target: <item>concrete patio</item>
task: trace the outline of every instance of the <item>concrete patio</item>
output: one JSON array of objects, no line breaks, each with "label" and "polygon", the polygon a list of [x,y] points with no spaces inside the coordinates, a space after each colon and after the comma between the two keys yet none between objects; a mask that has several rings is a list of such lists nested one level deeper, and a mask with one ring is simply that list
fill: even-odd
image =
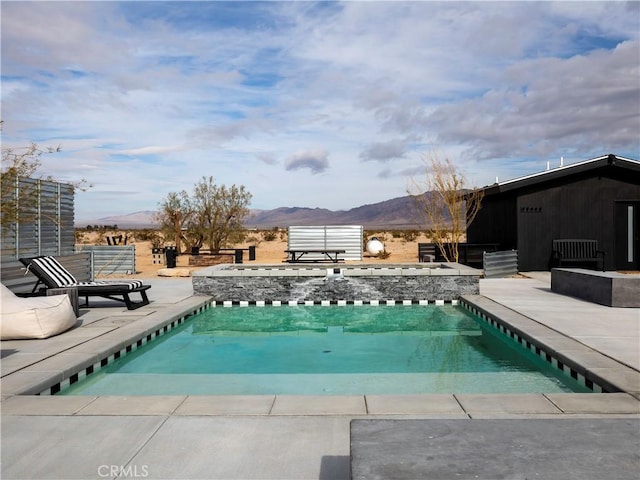
[{"label": "concrete patio", "polygon": [[[2,341],[2,479],[55,479],[124,478],[183,479],[350,479],[350,422],[354,419],[410,419],[473,422],[474,428],[482,430],[483,421],[521,419],[544,422],[577,419],[620,419],[632,422],[631,431],[636,427],[635,445],[624,444],[625,449],[638,452],[635,467],[640,469],[640,309],[611,308],[551,293],[548,274],[531,274],[532,278],[481,280],[481,302],[525,317],[534,334],[554,342],[554,348],[567,356],[579,356],[582,362],[615,385],[624,385],[623,392],[610,394],[436,395],[308,397],[304,396],[240,396],[73,397],[24,395],[35,392],[54,376],[61,376],[79,365],[89,365],[101,353],[136,332],[145,332],[202,304],[207,298],[192,296],[191,279],[149,279],[151,304],[132,312],[106,301],[100,308],[82,309],[81,327],[47,340]],[[439,478],[492,478],[490,466],[496,460],[481,454],[466,460],[468,476],[445,472]],[[545,451],[548,447],[542,439],[528,447]],[[507,474],[520,479],[516,462]],[[565,442],[573,442],[569,431]]]}]

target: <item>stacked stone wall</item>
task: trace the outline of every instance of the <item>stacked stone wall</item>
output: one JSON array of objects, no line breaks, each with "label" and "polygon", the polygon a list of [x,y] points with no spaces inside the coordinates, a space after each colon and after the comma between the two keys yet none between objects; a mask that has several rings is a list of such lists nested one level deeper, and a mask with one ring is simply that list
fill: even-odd
[{"label": "stacked stone wall", "polygon": [[390,300],[440,300],[449,301],[456,300],[463,295],[474,295],[479,293],[479,275],[465,275],[418,275],[414,276],[394,275],[333,278],[328,277],[258,276],[193,276],[194,293],[212,296],[215,301],[306,301],[340,300],[353,301]]}]

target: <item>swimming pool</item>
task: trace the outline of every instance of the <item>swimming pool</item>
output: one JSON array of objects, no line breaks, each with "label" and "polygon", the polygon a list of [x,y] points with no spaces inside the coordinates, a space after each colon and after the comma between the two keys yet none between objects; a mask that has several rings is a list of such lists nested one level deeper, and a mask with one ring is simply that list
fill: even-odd
[{"label": "swimming pool", "polygon": [[269,394],[316,395],[437,393],[525,393],[590,392],[585,387],[487,326],[473,314],[462,307],[451,305],[405,305],[383,306],[363,305],[319,306],[214,307],[203,311],[165,335],[141,347],[61,392],[68,395],[168,395],[172,394],[247,395]]}]

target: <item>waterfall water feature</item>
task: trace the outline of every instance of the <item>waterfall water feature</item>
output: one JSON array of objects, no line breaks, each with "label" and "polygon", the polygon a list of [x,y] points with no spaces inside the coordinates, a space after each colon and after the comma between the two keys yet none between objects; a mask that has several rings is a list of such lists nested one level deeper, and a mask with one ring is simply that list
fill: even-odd
[{"label": "waterfall water feature", "polygon": [[313,292],[314,292],[324,284],[326,278],[318,277],[312,277],[307,280],[298,283],[292,286],[289,301],[303,301],[309,298]]},{"label": "waterfall water feature", "polygon": [[366,282],[355,277],[345,277],[342,269],[328,269],[326,277],[312,277],[307,280],[298,283],[291,287],[290,301],[321,300],[358,300],[381,299],[385,296],[378,289]]}]

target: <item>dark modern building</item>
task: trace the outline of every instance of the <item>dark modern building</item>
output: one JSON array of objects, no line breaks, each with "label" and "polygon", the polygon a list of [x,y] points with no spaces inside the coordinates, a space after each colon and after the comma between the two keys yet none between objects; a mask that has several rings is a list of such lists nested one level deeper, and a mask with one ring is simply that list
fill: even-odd
[{"label": "dark modern building", "polygon": [[608,270],[640,270],[640,161],[621,157],[611,154],[485,187],[481,210],[467,231],[467,243],[498,243],[500,250],[517,249],[520,271],[548,270],[551,265],[553,239],[593,239],[598,241],[598,248],[606,252],[604,268]]}]

